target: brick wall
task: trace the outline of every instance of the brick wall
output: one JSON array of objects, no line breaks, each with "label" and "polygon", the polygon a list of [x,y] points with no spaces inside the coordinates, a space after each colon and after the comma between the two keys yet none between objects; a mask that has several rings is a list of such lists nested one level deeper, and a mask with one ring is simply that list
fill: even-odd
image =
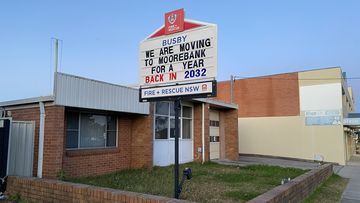
[{"label": "brick wall", "polygon": [[[43,160],[43,177],[56,177],[56,171],[62,168],[62,163],[64,136],[64,107],[60,106],[46,106],[45,109],[46,118],[45,116],[44,147],[44,152],[50,152],[48,153],[44,153]],[[13,120],[22,121],[35,121],[35,130],[33,170],[33,175],[36,176],[37,174],[37,170],[39,139],[39,126],[40,112],[39,107],[11,110]]]},{"label": "brick wall", "polygon": [[223,120],[224,128],[224,135],[220,135],[225,137],[225,159],[232,160],[238,160],[239,158],[239,148],[238,141],[239,143],[238,134],[238,116],[237,118],[238,111],[236,110],[228,110],[224,112],[224,122]]},{"label": "brick wall", "polygon": [[296,202],[300,202],[312,193],[319,185],[330,177],[333,173],[333,164],[325,164],[304,174],[298,177],[283,185],[281,185],[253,199],[248,202],[251,203],[265,203],[263,202],[272,203],[281,203]]},{"label": "brick wall", "polygon": [[[220,157],[223,159],[234,160],[238,160],[239,153],[238,148],[238,123],[237,110],[222,110],[217,109],[220,113],[220,152]],[[194,161],[201,162],[202,160],[202,153],[198,153],[198,148],[202,146],[202,104],[194,104]],[[210,105],[205,103],[204,110],[204,124],[205,132],[204,130],[205,142],[205,161],[210,161],[210,156],[210,120],[209,116],[210,114]]]},{"label": "brick wall", "polygon": [[140,168],[145,167],[149,168],[153,166],[153,114],[154,106],[150,105],[150,116],[139,116],[133,119],[132,127],[131,154],[131,168]]},{"label": "brick wall", "polygon": [[[238,117],[257,117],[280,116],[295,116],[300,114],[299,103],[299,94],[298,73],[289,73],[287,74],[283,74],[261,77],[237,80],[234,83],[233,102],[239,105]],[[218,92],[217,99],[228,102],[230,102],[230,81],[218,82],[217,88]]]},{"label": "brick wall", "polygon": [[62,106],[50,106],[45,109],[46,118],[45,119],[44,143],[43,166],[43,177],[51,177],[51,178],[55,177],[57,172],[62,168],[63,151],[64,141],[64,137],[65,133],[64,128],[65,108]]},{"label": "brick wall", "polygon": [[[65,106],[45,106],[45,128],[43,166],[43,178],[55,178],[58,172],[63,169],[66,175],[74,177],[79,176],[99,175],[123,169],[129,168],[152,167],[152,116],[146,116],[126,114],[122,114],[118,116],[118,147],[109,149],[67,150],[65,146],[66,141],[65,124]],[[40,116],[39,107],[24,108],[21,109],[11,110],[12,114],[13,120],[28,121],[35,121],[35,136],[34,153],[33,176],[37,175],[39,120]]]},{"label": "brick wall", "polygon": [[73,177],[94,175],[98,175],[112,172],[118,170],[130,168],[131,154],[131,130],[132,120],[128,118],[118,117],[118,139],[117,148],[101,149],[92,149],[72,150],[68,150],[64,149],[65,155],[63,161],[63,168],[66,174],[67,175]]},{"label": "brick wall", "polygon": [[[199,153],[198,150],[199,147],[202,148],[202,104],[194,104],[194,117],[193,115],[194,123],[194,132],[193,136],[194,144],[194,161],[201,162],[202,160],[202,153]],[[205,104],[204,107],[204,125],[205,129],[204,133],[205,139],[205,160],[203,161],[208,161],[210,157],[209,151],[210,147],[209,128],[209,104]]]},{"label": "brick wall", "polygon": [[25,199],[36,202],[79,202],[100,203],[98,202],[107,203],[117,202],[126,203],[157,203],[174,202],[185,203],[186,201],[164,197],[131,192],[123,191],[80,184],[77,184],[54,180],[34,178],[18,177],[9,177],[8,182],[8,195],[14,195],[18,193]]},{"label": "brick wall", "polygon": [[152,167],[152,116],[134,116],[126,114],[118,116],[118,139],[117,148],[99,149],[63,150],[65,151],[65,155],[63,159],[63,167],[66,175],[73,177],[100,175],[124,169],[133,168]]}]

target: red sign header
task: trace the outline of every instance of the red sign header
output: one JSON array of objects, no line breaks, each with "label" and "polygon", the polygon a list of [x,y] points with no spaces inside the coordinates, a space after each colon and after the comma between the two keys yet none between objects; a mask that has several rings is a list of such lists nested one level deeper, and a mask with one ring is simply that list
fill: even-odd
[{"label": "red sign header", "polygon": [[179,9],[166,13],[165,14],[165,34],[167,35],[183,31],[184,29],[184,9]]}]

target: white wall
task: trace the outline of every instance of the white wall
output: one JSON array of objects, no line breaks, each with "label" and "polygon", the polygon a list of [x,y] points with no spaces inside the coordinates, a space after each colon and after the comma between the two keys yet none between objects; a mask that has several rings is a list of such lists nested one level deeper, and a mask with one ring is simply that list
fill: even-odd
[{"label": "white wall", "polygon": [[[154,141],[154,145],[153,149],[154,151],[153,164],[157,166],[167,166],[173,164],[174,164],[175,148],[175,143],[174,139],[169,140],[165,140],[157,139],[155,140]],[[193,161],[193,140],[191,139],[179,139],[179,162],[181,163],[185,163]]]},{"label": "white wall", "polygon": [[342,98],[341,83],[334,83],[332,84],[324,84],[318,85],[304,86],[300,87],[300,111],[323,110],[337,110],[342,109]]}]

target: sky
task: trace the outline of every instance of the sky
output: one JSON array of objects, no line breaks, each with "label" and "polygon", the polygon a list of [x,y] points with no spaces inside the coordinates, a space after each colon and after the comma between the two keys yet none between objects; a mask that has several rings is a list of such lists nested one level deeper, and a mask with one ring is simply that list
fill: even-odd
[{"label": "sky", "polygon": [[[284,0],[212,1],[208,0],[184,1],[154,0],[148,1],[72,0],[0,0],[0,82],[1,90],[0,101],[52,95],[54,46],[51,38],[61,39],[61,61],[59,71],[117,84],[129,85],[138,84],[138,70],[139,42],[164,24],[164,13],[184,7],[186,18],[218,24],[218,80],[229,80],[230,76],[249,77],[330,67],[341,66],[349,78],[360,76],[360,1],[356,0],[339,1],[325,0]],[[360,80],[349,80],[348,82],[354,90],[356,104],[360,104]]]}]

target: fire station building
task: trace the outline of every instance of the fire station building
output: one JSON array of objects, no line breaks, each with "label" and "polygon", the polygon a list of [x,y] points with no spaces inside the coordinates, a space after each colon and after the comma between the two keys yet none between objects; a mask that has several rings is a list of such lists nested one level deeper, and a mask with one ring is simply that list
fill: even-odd
[{"label": "fire station building", "polygon": [[[53,178],[62,173],[72,177],[104,174],[123,169],[170,165],[174,163],[174,110],[172,102],[140,103],[138,89],[103,82],[62,73],[55,74],[53,95],[5,102],[0,102],[0,109],[3,119],[10,119],[12,123],[10,136],[8,164],[7,171],[9,175],[35,176]],[[238,109],[237,105],[212,99],[195,99],[182,102],[180,121],[180,163],[195,161],[204,162],[213,159],[237,160],[239,151],[238,146]]]}]

